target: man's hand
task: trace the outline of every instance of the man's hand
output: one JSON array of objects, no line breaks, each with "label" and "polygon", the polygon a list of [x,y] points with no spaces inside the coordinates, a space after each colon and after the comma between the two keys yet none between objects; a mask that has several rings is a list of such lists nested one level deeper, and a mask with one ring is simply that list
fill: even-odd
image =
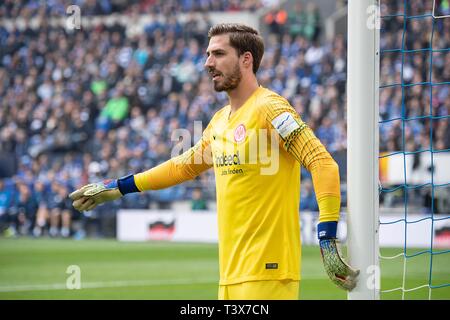
[{"label": "man's hand", "polygon": [[357,277],[359,274],[359,270],[354,269],[342,260],[340,253],[337,247],[335,239],[324,239],[320,241],[320,248],[325,270],[332,282],[336,284],[339,287],[345,290],[350,291],[356,286],[357,282]]},{"label": "man's hand", "polygon": [[120,191],[118,187],[117,180],[107,180],[107,181],[96,183],[86,185],[75,191],[68,196],[73,200],[73,205],[76,210],[81,211],[88,211],[94,209],[98,205],[108,201],[112,201],[122,197],[122,193]]},{"label": "man's hand", "polygon": [[318,233],[320,248],[325,270],[332,282],[342,289],[350,291],[357,285],[357,277],[360,271],[353,268],[343,261],[342,256],[337,246],[336,234],[337,226],[337,222],[323,222],[318,224]]}]

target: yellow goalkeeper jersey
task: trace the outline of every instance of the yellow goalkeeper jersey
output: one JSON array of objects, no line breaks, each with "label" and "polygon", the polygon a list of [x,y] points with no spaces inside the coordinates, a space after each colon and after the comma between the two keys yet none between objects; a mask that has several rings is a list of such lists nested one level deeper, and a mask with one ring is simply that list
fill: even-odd
[{"label": "yellow goalkeeper jersey", "polygon": [[268,90],[260,88],[229,118],[231,107],[227,106],[218,112],[211,122],[211,146],[216,182],[219,234],[219,253],[221,280],[222,285],[254,280],[285,279],[299,280],[300,268],[299,206],[300,184],[300,164],[291,156],[279,148],[272,150],[273,138],[278,138],[271,135],[271,120],[275,115],[269,115],[269,101],[271,94]]},{"label": "yellow goalkeeper jersey", "polygon": [[205,130],[202,139],[195,146],[185,153],[155,168],[134,176],[139,190],[160,189],[191,179],[203,171],[213,166],[215,171],[218,220],[219,246],[220,284],[225,285],[256,280],[276,280],[285,279],[300,280],[300,266],[301,253],[299,211],[300,185],[300,163],[311,171],[320,210],[320,221],[337,221],[339,217],[339,208],[340,198],[337,165],[309,128],[285,99],[266,88],[259,87],[244,104],[232,115],[229,104],[216,113]]}]

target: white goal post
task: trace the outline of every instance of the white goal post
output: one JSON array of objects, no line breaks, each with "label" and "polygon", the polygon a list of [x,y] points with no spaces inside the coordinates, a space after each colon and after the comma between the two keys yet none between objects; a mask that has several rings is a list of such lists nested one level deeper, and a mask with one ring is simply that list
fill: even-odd
[{"label": "white goal post", "polygon": [[379,134],[378,125],[379,107],[378,103],[379,83],[379,28],[380,24],[379,7],[379,0],[349,0],[348,4],[347,91],[347,123],[348,127],[347,164],[347,187],[348,227],[347,240],[349,263],[354,267],[360,269],[359,281],[357,287],[348,294],[348,299],[355,299],[374,300],[380,298],[379,241],[379,225],[378,208],[379,204],[378,177]]}]

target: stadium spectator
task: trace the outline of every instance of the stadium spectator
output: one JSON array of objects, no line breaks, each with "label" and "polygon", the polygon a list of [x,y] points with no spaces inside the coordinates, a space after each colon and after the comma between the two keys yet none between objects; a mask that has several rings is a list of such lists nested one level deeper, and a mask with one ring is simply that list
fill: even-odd
[{"label": "stadium spectator", "polygon": [[33,229],[36,219],[36,215],[38,207],[37,200],[35,196],[31,191],[29,186],[21,182],[18,186],[19,193],[17,203],[17,214],[15,218],[16,229],[20,235],[29,235]]},{"label": "stadium spectator", "polygon": [[299,1],[300,2],[295,2],[293,10],[290,10],[288,14],[288,22],[289,34],[293,37],[299,36],[303,36],[304,34],[304,26],[306,22],[306,14],[304,10],[303,11],[303,6],[301,2]]},{"label": "stadium spectator", "polygon": [[264,17],[264,21],[268,26],[270,30],[270,33],[276,34],[280,36],[281,37],[285,31],[285,26],[287,22],[288,16],[287,12],[283,7],[279,6],[276,6],[268,12]]},{"label": "stadium spectator", "polygon": [[198,187],[196,187],[192,192],[192,196],[191,209],[195,211],[198,210],[207,210],[208,208],[206,199],[203,196],[202,189]]},{"label": "stadium spectator", "polygon": [[320,12],[317,6],[314,2],[309,2],[306,7],[306,10],[303,9],[303,4],[300,2],[295,2],[293,10],[288,13],[288,18],[287,25],[289,30],[289,34],[294,37],[298,36],[302,36],[311,41],[317,41],[320,34],[321,28],[321,22]]},{"label": "stadium spectator", "polygon": [[34,192],[36,199],[38,207],[36,211],[36,218],[34,222],[34,226],[32,232],[34,237],[39,237],[43,234],[43,230],[46,225],[48,215],[47,203],[46,199],[48,195],[47,196],[48,188],[42,181],[38,180],[34,184]]},{"label": "stadium spectator", "polygon": [[126,118],[128,113],[129,103],[128,98],[124,94],[124,89],[118,85],[115,89],[112,97],[108,101],[102,110],[101,110],[97,124],[97,129],[100,130],[107,131],[113,128],[120,126],[122,121]]},{"label": "stadium spectator", "polygon": [[48,217],[50,223],[49,234],[52,237],[56,237],[60,235],[63,237],[69,237],[71,232],[71,213],[72,207],[68,199],[68,187],[62,183],[54,180],[51,184],[50,189],[48,193],[48,200],[47,200],[49,212],[49,219]]},{"label": "stadium spectator", "polygon": [[0,232],[4,231],[10,227],[11,218],[10,217],[10,213],[15,204],[14,195],[15,192],[11,184],[7,185],[4,179],[0,179]]}]

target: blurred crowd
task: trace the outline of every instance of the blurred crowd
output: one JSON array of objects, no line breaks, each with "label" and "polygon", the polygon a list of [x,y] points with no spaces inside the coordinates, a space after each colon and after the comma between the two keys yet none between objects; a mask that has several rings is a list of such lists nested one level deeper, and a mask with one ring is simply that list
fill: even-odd
[{"label": "blurred crowd", "polygon": [[[429,152],[450,152],[450,144],[450,17],[434,19],[431,15],[433,8],[433,1],[409,2],[405,9],[402,1],[397,2],[385,2],[381,7],[381,15],[386,17],[381,20],[380,47],[381,51],[380,62],[380,93],[379,97],[380,127],[380,150],[385,157],[401,150],[411,153],[413,171],[421,167],[422,155],[429,158]],[[426,186],[407,190],[408,205],[410,208],[417,207],[424,213],[448,213],[447,199],[450,195],[450,188],[431,188]],[[392,192],[382,192],[379,199],[388,207],[403,206],[405,199],[405,192],[403,188],[394,189],[395,185],[383,187],[396,190]],[[435,16],[450,14],[448,2],[442,1],[440,6],[436,5]],[[408,184],[413,184],[410,177],[405,176]],[[410,18],[405,20],[403,16],[404,11]]]},{"label": "blurred crowd", "polygon": [[50,17],[60,17],[65,14],[68,7],[74,5],[79,7],[83,16],[97,16],[108,15],[116,13],[125,14],[135,13],[144,14],[155,14],[171,15],[179,13],[198,12],[225,11],[239,11],[244,10],[255,11],[265,6],[278,3],[278,0],[269,0],[265,1],[255,0],[48,0],[44,1],[30,0],[2,0],[0,7],[0,18],[5,18],[12,19],[21,18],[28,19],[32,17],[39,17],[44,20]]},{"label": "blurred crowd", "polygon": [[[121,25],[102,25],[89,30],[82,29],[69,33],[63,28],[50,27],[44,19],[38,29],[8,30],[0,26],[0,153],[14,156],[17,173],[11,178],[0,180],[0,225],[6,226],[7,235],[22,234],[83,237],[86,223],[93,222],[100,233],[102,217],[114,217],[119,208],[170,208],[174,200],[193,200],[192,209],[206,209],[206,200],[215,197],[214,177],[211,170],[194,180],[175,187],[159,191],[128,195],[120,200],[100,206],[91,212],[81,213],[74,211],[67,196],[70,192],[84,184],[143,171],[169,159],[180,138],[172,135],[179,128],[189,129],[192,144],[196,142],[194,123],[200,120],[204,128],[216,111],[227,103],[226,93],[214,93],[211,82],[203,68],[208,30],[211,25],[207,15],[179,22],[176,15],[167,14],[163,19],[154,21],[145,27],[145,32],[129,38]],[[346,38],[338,34],[330,42],[321,40],[320,16],[316,6],[297,4],[291,12],[278,8],[268,12],[263,21],[269,31],[265,38],[266,51],[258,74],[260,84],[286,97],[338,161],[341,167],[345,169],[346,135]],[[143,8],[143,12],[170,13],[169,7],[178,11],[201,10],[231,10],[258,9],[259,1],[131,1],[127,6],[123,1],[105,0],[101,1],[72,1],[93,14],[105,14]],[[419,85],[403,89],[408,118],[428,114],[431,104],[434,116],[448,115],[450,108],[449,85],[432,87],[432,104],[429,86]],[[397,85],[380,90],[380,112],[382,121],[402,116],[402,88]],[[406,57],[402,75],[408,83],[428,82],[429,66],[426,51]],[[380,145],[382,151],[402,150],[400,121],[388,121],[381,126]],[[401,53],[382,53],[380,84],[399,83]],[[430,120],[419,119],[408,121],[406,138],[407,148],[419,148],[429,135]],[[418,20],[408,20],[406,42],[408,49],[430,47],[426,41],[431,29]],[[386,22],[381,39],[382,49],[401,48],[402,18],[397,17]],[[26,9],[29,15],[39,15],[42,9],[32,1],[7,1],[0,11],[0,16],[17,17]],[[433,82],[450,81],[450,53],[442,52],[433,55]],[[434,25],[434,48],[450,48],[450,19],[442,19]],[[450,148],[448,121],[433,121],[433,148]],[[318,210],[308,172],[302,171],[305,182],[301,197],[301,210]],[[55,0],[47,2],[46,10],[58,10],[67,2]],[[410,15],[425,8],[417,1]],[[393,10],[402,12],[401,6]]]},{"label": "blurred crowd", "polygon": [[[418,17],[407,19],[404,26],[404,19],[402,15],[405,10],[403,2],[399,1],[382,6],[381,16],[390,16],[382,20],[380,42],[381,55],[380,60],[380,117],[382,122],[380,126],[380,151],[391,153],[401,150],[409,151],[428,150],[445,150],[450,149],[450,128],[449,124],[450,102],[450,18],[434,19],[430,16],[420,18],[420,16],[433,11],[433,1],[413,2],[406,8],[407,15]],[[401,118],[407,119],[403,131]],[[430,55],[429,47],[435,50]],[[429,116],[435,117],[431,122]],[[448,9],[442,8],[443,13]],[[394,51],[393,49],[404,49]],[[403,86],[401,86],[403,76]]]}]

